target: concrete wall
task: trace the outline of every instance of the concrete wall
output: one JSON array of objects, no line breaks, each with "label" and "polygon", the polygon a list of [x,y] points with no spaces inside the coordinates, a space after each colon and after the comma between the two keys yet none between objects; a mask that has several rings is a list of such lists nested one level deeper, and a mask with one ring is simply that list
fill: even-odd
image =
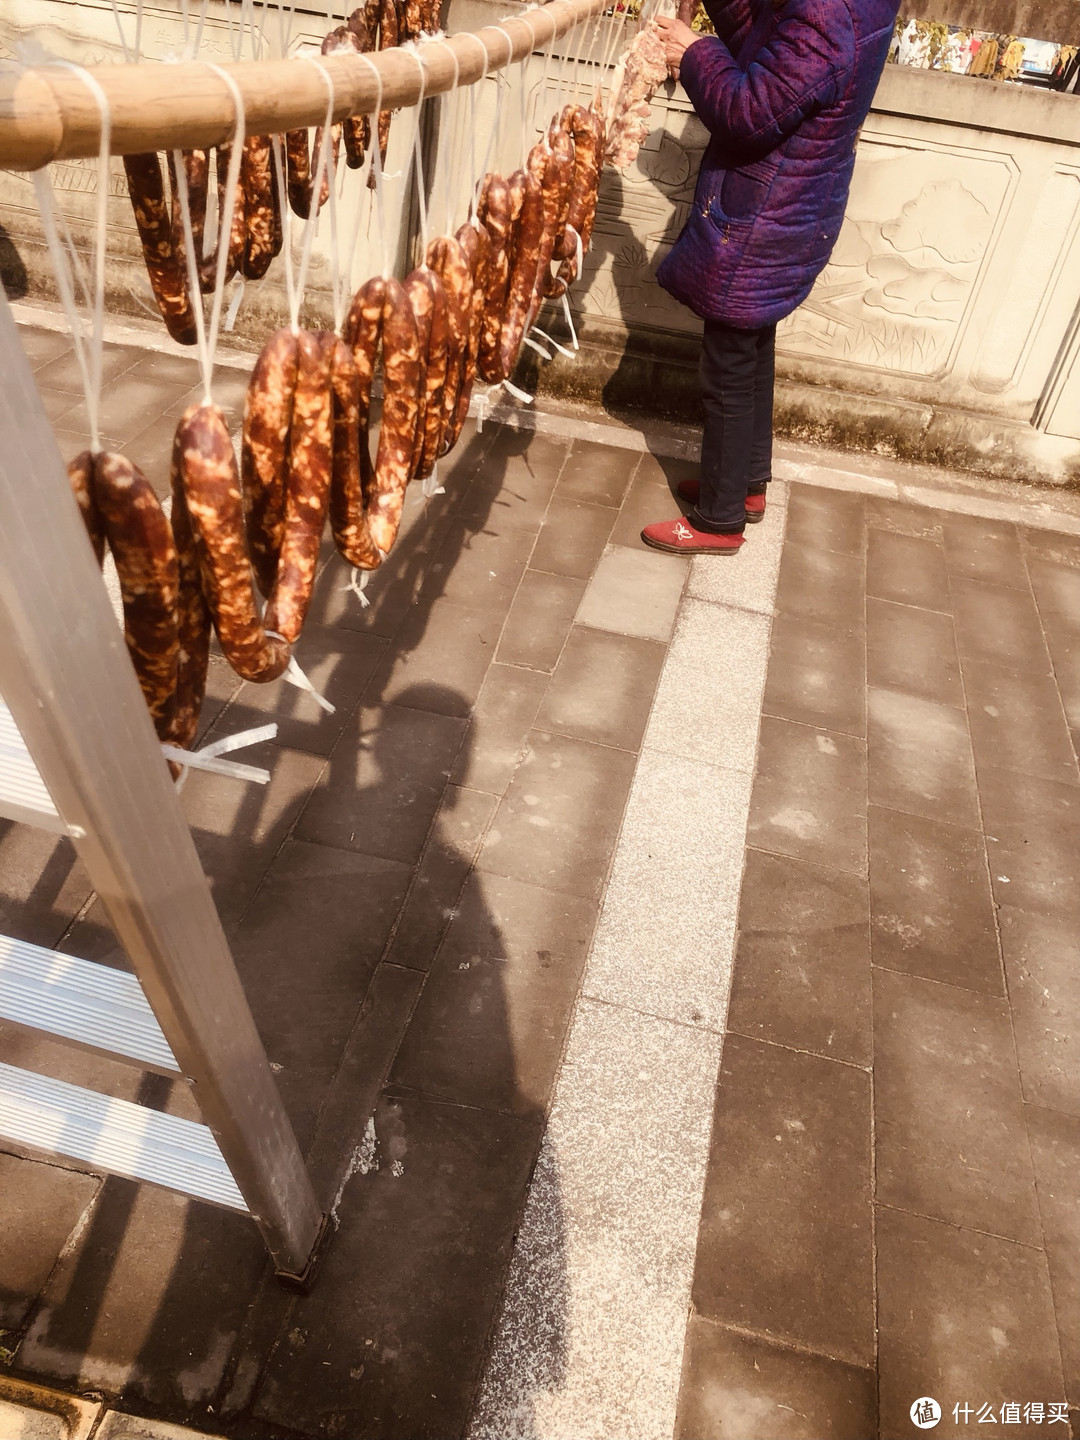
[{"label": "concrete wall", "polygon": [[1080,43],[1080,14],[1075,0],[906,0],[901,9],[905,19],[914,18],[936,20],[944,23],[1067,43]]}]

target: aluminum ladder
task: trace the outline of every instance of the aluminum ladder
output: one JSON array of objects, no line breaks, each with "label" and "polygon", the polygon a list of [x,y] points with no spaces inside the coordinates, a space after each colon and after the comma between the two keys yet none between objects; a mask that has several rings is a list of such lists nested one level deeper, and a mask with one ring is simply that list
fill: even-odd
[{"label": "aluminum ladder", "polygon": [[0,816],[69,836],[134,968],[134,975],[0,936],[0,1019],[138,1067],[191,1082],[204,1123],[198,1124],[0,1062],[0,1144],[60,1156],[249,1214],[259,1228],[282,1283],[307,1289],[329,1233],[253,1021],[209,888],[158,744],[6,299],[0,292],[0,631]]}]

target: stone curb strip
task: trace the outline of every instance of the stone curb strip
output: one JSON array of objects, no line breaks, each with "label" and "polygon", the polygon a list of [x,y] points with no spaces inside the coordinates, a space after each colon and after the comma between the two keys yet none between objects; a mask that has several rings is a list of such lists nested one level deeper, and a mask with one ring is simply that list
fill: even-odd
[{"label": "stone curb strip", "polygon": [[221,1440],[211,1435],[175,1425],[128,1415],[109,1409],[105,1401],[86,1399],[0,1375],[0,1440]]}]

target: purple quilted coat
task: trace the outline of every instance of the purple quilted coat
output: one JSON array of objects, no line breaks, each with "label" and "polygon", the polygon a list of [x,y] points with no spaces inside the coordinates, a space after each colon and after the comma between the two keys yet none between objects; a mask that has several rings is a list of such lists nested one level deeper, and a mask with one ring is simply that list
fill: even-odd
[{"label": "purple quilted coat", "polygon": [[661,285],[700,316],[743,329],[765,328],[788,315],[805,299],[828,260],[840,232],[853,169],[858,132],[868,112],[883,68],[900,5],[894,0],[704,0],[718,35],[695,42],[681,60],[681,82],[711,137],[701,165],[693,210],[679,239],[657,272]]}]

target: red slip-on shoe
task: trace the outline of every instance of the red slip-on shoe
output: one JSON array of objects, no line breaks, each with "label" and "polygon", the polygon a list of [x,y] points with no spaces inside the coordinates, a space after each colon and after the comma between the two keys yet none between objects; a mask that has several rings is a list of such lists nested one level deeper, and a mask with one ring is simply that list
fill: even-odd
[{"label": "red slip-on shoe", "polygon": [[[766,494],[747,496],[745,511],[747,523],[759,523],[764,519],[766,508]],[[677,493],[680,498],[690,504],[696,505],[700,497],[700,480],[696,478],[684,480],[677,485]]]},{"label": "red slip-on shoe", "polygon": [[742,534],[716,534],[695,529],[684,517],[673,520],[656,523],[645,527],[641,533],[642,540],[651,547],[671,553],[733,555],[745,544]]}]

